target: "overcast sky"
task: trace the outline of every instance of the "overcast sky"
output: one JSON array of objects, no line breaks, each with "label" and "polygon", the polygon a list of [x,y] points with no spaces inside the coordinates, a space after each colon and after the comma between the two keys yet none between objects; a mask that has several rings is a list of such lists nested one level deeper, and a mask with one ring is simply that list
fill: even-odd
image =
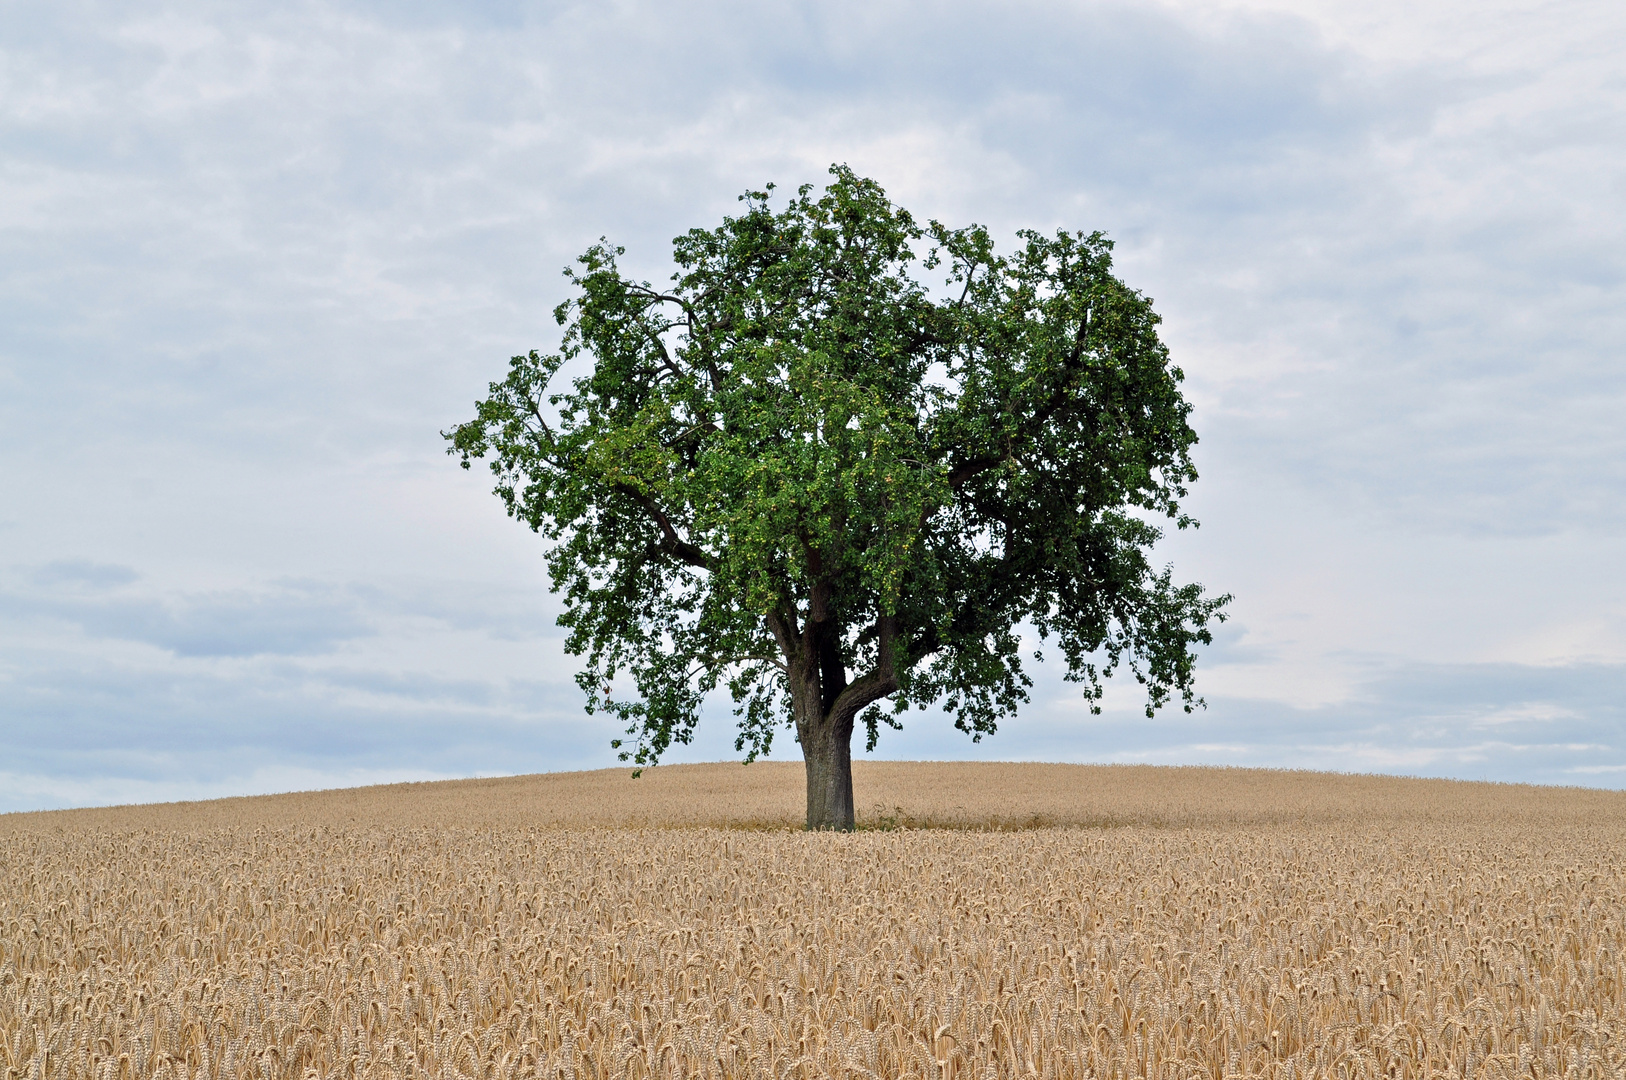
[{"label": "overcast sky", "polygon": [[[848,162],[920,217],[988,224],[1006,243],[1018,227],[1103,229],[1116,240],[1121,275],[1154,298],[1196,412],[1199,530],[1166,545],[1178,577],[1234,594],[1233,618],[1199,662],[1207,711],[1144,720],[1131,685],[1093,719],[1051,666],[1024,715],[978,746],[926,713],[880,743],[881,756],[1263,765],[1626,787],[1626,7],[1617,2],[945,3],[226,3],[9,0],[0,19],[0,810],[204,797],[384,781],[613,766],[609,726],[583,715],[535,536],[504,517],[487,475],[457,470],[437,432],[463,419],[512,353],[554,345],[562,266],[601,234],[625,246],[634,272],[664,276],[673,235],[719,222],[745,188],[822,181],[831,162]],[[720,708],[681,761],[732,757],[731,716]]]}]

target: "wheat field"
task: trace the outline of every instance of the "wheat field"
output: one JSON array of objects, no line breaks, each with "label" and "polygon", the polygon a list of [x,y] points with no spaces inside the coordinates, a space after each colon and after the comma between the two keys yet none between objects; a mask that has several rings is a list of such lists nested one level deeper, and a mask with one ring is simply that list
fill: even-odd
[{"label": "wheat field", "polygon": [[1263,771],[992,764],[859,763],[854,771],[864,831],[848,836],[796,832],[800,766],[664,766],[633,782],[620,770],[139,807],[0,816],[0,1071],[17,1078],[882,1077],[1615,1077],[1626,1075],[1626,794],[1609,792]]}]

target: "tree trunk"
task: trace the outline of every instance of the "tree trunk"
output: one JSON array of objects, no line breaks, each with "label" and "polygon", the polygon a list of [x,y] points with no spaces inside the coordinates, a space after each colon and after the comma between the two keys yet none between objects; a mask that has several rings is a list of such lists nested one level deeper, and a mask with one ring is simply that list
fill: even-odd
[{"label": "tree trunk", "polygon": [[821,717],[819,721],[809,725],[800,733],[807,781],[807,830],[854,831],[855,819],[851,761],[851,741],[854,725],[850,716],[844,724],[830,718]]},{"label": "tree trunk", "polygon": [[833,620],[809,619],[806,647],[801,646],[785,620],[771,617],[769,624],[786,655],[793,717],[804,758],[807,786],[807,830],[853,831],[856,827],[851,764],[851,743],[858,714],[868,705],[898,690],[899,684],[893,664],[896,618],[886,615],[877,621],[878,655],[875,670],[848,685],[839,652],[840,633]]}]

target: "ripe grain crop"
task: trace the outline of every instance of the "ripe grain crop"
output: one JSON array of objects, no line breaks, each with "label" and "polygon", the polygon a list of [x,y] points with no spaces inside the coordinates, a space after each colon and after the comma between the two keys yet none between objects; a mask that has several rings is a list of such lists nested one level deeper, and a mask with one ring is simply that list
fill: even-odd
[{"label": "ripe grain crop", "polygon": [[[870,831],[816,836],[779,827],[777,804],[752,769],[656,770],[647,789],[614,772],[0,818],[0,1071],[20,1078],[531,1077],[1614,1077],[1626,1074],[1626,797],[1618,793],[1238,771],[898,765],[857,774]],[[710,789],[713,825],[691,797]]]}]

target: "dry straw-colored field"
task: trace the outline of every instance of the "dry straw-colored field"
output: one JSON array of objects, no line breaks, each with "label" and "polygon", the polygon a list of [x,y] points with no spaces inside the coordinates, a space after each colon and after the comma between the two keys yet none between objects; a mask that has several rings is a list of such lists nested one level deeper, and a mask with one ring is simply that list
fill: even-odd
[{"label": "dry straw-colored field", "polygon": [[623,771],[392,787],[192,804],[0,817],[0,1071],[17,1078],[276,1077],[1332,1077],[1353,1076],[1615,1077],[1626,1075],[1626,794],[1238,770],[861,763],[856,783],[868,830],[847,836],[794,832],[801,794],[799,765],[658,768],[635,783]]}]

